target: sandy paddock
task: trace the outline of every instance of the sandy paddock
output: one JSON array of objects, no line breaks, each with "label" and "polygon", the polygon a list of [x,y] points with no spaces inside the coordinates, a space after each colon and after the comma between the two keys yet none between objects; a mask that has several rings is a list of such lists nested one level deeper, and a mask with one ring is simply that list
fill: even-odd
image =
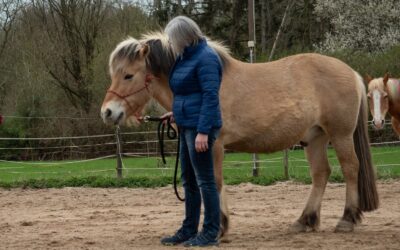
[{"label": "sandy paddock", "polygon": [[[34,190],[15,189],[11,190],[0,189],[0,249],[177,249],[181,247],[162,247],[159,242],[162,236],[172,233],[178,228],[183,215],[183,206],[175,197],[171,187],[151,189],[111,189],[73,188]],[[231,219],[230,243],[220,243],[220,249],[290,249],[294,248],[311,249],[400,249],[400,181],[379,182],[379,190],[381,201],[381,208],[374,212],[365,214],[363,223],[356,228],[355,232],[346,234],[332,232],[342,213],[344,202],[344,184],[329,184],[324,197],[321,227],[319,232],[292,234],[288,232],[288,226],[298,218],[306,201],[311,186],[287,182],[269,186],[260,186],[249,184],[228,187]]]}]

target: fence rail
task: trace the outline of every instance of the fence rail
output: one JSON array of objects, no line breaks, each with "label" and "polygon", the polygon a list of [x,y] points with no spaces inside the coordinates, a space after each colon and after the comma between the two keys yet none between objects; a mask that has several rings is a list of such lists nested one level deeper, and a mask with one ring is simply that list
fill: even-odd
[{"label": "fence rail", "polygon": [[[158,139],[156,139],[157,131],[141,131],[137,132],[120,132],[119,137],[114,134],[104,134],[81,136],[47,137],[41,138],[20,138],[0,137],[0,162],[16,165],[12,167],[0,167],[0,171],[16,174],[23,172],[13,171],[23,167],[17,166],[20,164],[31,166],[58,166],[89,162],[106,159],[117,159],[117,167],[119,176],[122,176],[122,170],[127,171],[141,170],[143,169],[150,170],[149,168],[132,168],[124,164],[124,158],[131,157],[159,157]],[[248,160],[238,161],[224,161],[224,169],[232,169],[246,167],[250,172],[257,162],[258,168],[263,169],[282,167],[286,167],[282,170],[288,175],[288,170],[292,165],[296,163],[296,167],[308,167],[307,161],[292,156],[292,151],[303,148],[301,145],[295,145],[287,150],[285,156],[267,159],[252,159],[250,155]],[[400,146],[400,140],[393,141],[376,141],[370,144],[372,147],[393,146]],[[166,155],[172,155],[176,154],[176,140],[165,140],[166,146]],[[386,152],[380,152],[374,153],[374,156],[389,154],[400,153],[400,148],[395,147]],[[57,159],[57,154],[65,154],[67,161],[50,161],[42,159]],[[14,146],[6,146],[7,142],[18,142],[30,145]],[[150,168],[153,170],[170,170],[169,166],[163,166],[161,163],[159,168]],[[116,171],[113,169],[105,170],[86,170],[86,172],[101,172]],[[395,163],[382,165],[376,165],[383,167],[400,166],[400,160],[399,164]],[[4,116],[10,118],[25,119],[25,117]],[[72,117],[57,117],[56,119],[68,119]],[[46,119],[49,117],[38,117],[35,119]],[[329,157],[329,160],[335,160],[335,157]],[[302,162],[306,165],[297,165]],[[391,129],[388,125],[385,129]],[[20,159],[30,159],[29,161]],[[31,160],[36,158],[36,162]],[[83,140],[88,143],[82,143]]]}]

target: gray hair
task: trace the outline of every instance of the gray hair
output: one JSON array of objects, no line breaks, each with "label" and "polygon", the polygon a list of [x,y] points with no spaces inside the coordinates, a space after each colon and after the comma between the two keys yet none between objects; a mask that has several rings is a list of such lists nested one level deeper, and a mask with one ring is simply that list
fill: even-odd
[{"label": "gray hair", "polygon": [[193,44],[197,44],[198,41],[205,38],[198,25],[191,19],[185,16],[177,16],[170,21],[165,28],[165,32],[169,38],[169,40],[175,53],[182,54],[185,47]]}]

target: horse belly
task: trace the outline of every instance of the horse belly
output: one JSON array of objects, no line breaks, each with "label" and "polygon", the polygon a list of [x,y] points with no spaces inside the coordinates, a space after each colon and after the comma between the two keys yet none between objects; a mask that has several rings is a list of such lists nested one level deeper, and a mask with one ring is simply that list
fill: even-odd
[{"label": "horse belly", "polygon": [[303,126],[299,125],[296,129],[285,130],[283,126],[276,126],[275,129],[266,129],[264,133],[250,134],[246,137],[236,136],[232,137],[228,136],[223,140],[225,143],[225,148],[231,150],[243,152],[256,153],[270,153],[282,150],[289,148],[294,145],[299,143],[303,138],[307,137],[307,132],[311,126]]},{"label": "horse belly", "polygon": [[[226,149],[240,152],[255,153],[271,153],[285,149],[290,147],[297,143],[293,140],[290,141],[286,140],[287,141],[279,140],[269,140],[266,138],[258,138],[256,139],[252,139],[240,141],[237,141],[233,143],[227,144],[225,146]],[[292,138],[288,138],[286,139],[290,139]]]}]

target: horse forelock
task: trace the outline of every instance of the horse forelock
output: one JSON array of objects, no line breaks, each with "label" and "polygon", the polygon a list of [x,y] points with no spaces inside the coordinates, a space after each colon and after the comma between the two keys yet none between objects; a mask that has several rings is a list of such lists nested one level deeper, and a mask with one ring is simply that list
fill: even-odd
[{"label": "horse forelock", "polygon": [[368,83],[368,91],[377,90],[379,90],[384,91],[384,87],[383,78],[376,78],[372,80]]},{"label": "horse forelock", "polygon": [[125,40],[119,43],[113,51],[110,56],[109,63],[109,67],[110,73],[111,75],[115,73],[115,72],[122,71],[126,65],[126,63],[134,61],[138,55],[140,50],[142,47],[139,41],[131,37],[130,37]]}]

